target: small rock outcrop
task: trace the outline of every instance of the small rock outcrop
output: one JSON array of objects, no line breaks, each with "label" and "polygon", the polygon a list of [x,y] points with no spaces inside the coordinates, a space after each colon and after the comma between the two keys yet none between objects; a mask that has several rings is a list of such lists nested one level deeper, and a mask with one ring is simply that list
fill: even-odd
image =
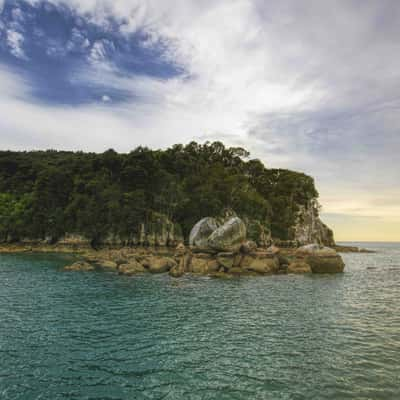
[{"label": "small rock outcrop", "polygon": [[335,250],[328,247],[321,246],[317,244],[313,244],[300,247],[295,253],[296,260],[305,262],[310,266],[313,273],[339,273],[343,272],[345,266],[343,261],[341,257]]},{"label": "small rock outcrop", "polygon": [[64,268],[65,271],[94,271],[95,269],[95,267],[91,264],[85,261],[78,261],[74,263],[65,267]]},{"label": "small rock outcrop", "polygon": [[246,227],[243,221],[239,217],[235,217],[230,219],[224,224],[212,232],[208,239],[207,243],[209,247],[215,250],[223,252],[238,252],[242,244],[246,239]]},{"label": "small rock outcrop", "polygon": [[118,273],[121,275],[128,275],[128,276],[140,273],[143,273],[147,271],[142,264],[135,260],[132,260],[128,263],[119,265],[118,269]]}]

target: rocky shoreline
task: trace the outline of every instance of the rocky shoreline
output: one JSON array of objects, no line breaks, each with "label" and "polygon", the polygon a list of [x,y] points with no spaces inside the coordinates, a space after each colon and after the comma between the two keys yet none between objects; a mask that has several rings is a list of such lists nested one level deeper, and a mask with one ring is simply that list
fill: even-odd
[{"label": "rocky shoreline", "polygon": [[218,224],[213,218],[207,217],[199,221],[193,228],[190,234],[188,247],[181,242],[175,248],[165,247],[131,247],[94,249],[89,247],[74,247],[62,245],[34,245],[30,246],[14,245],[0,246],[0,253],[31,252],[54,253],[74,253],[79,260],[64,268],[68,271],[88,271],[103,270],[112,271],[121,275],[133,275],[147,273],[167,273],[173,277],[177,278],[187,274],[195,274],[221,278],[231,278],[235,276],[253,276],[273,274],[338,273],[343,272],[344,264],[342,259],[335,249],[315,244],[306,245],[298,248],[280,248],[273,245],[267,248],[258,247],[256,243],[246,239],[246,228],[242,220],[237,217],[230,218],[224,224]]},{"label": "rocky shoreline", "polygon": [[219,278],[231,278],[235,276],[253,276],[274,274],[337,273],[343,272],[344,264],[341,257],[332,249],[315,245],[305,246],[293,251],[282,250],[274,246],[267,249],[254,248],[252,243],[245,242],[237,252],[228,252],[210,253],[198,252],[199,249],[193,248],[180,244],[173,250],[166,248],[151,249],[147,248],[124,248],[116,250],[102,250],[81,254],[80,260],[66,267],[66,271],[90,271],[101,270],[112,271],[121,275],[133,275],[147,273],[154,274],[167,273],[171,276],[177,278],[187,274],[204,275]]}]

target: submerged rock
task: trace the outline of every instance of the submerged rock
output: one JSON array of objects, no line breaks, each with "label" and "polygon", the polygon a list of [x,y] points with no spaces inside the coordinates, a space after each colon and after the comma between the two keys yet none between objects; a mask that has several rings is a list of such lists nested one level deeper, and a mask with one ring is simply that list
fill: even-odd
[{"label": "submerged rock", "polygon": [[67,271],[94,271],[95,269],[95,267],[87,262],[83,261],[77,261],[71,265],[64,267],[64,270]]},{"label": "submerged rock", "polygon": [[243,221],[239,217],[235,217],[230,219],[224,224],[218,228],[209,236],[208,241],[208,246],[216,250],[224,252],[237,252],[246,238],[246,227]]},{"label": "submerged rock", "polygon": [[210,217],[206,217],[197,222],[192,229],[189,236],[189,242],[190,246],[204,247],[208,247],[208,238],[218,227],[217,223],[215,219]]}]

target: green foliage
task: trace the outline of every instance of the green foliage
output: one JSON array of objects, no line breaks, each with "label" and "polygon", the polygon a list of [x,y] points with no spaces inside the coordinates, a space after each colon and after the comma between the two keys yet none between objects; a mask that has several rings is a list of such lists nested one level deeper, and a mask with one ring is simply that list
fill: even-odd
[{"label": "green foliage", "polygon": [[294,220],[299,205],[304,205],[318,194],[315,189],[313,179],[303,174],[281,169],[266,169],[259,160],[247,160],[249,152],[241,148],[227,148],[219,142],[200,144],[193,142],[185,146],[176,145],[164,151],[140,147],[127,154],[119,154],[111,149],[101,154],[74,152],[43,151],[37,152],[0,152],[0,241],[18,240],[22,238],[49,239],[55,241],[66,233],[83,234],[97,244],[110,234],[127,239],[138,234],[142,223],[156,226],[161,217],[166,218],[174,224],[175,230],[187,236],[192,226],[203,216],[219,216],[225,209],[231,209],[246,219],[259,221],[263,226],[271,229],[274,236],[285,239]]}]

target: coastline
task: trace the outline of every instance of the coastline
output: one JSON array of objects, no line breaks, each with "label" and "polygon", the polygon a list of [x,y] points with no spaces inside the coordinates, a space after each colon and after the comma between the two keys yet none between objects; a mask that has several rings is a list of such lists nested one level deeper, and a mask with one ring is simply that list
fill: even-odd
[{"label": "coastline", "polygon": [[[129,251],[134,250],[142,253],[145,252],[173,255],[176,248],[169,246],[134,246],[130,247],[124,246],[101,246],[97,249],[85,244],[75,244],[71,245],[31,243],[30,244],[22,243],[13,243],[11,244],[0,244],[0,254],[25,253],[68,253],[83,256],[87,254],[98,255],[108,251]],[[339,253],[376,253],[376,251],[354,246],[336,245],[331,247]],[[293,255],[297,249],[296,247],[279,247],[281,254],[288,256]]]},{"label": "coastline", "polygon": [[67,271],[87,271],[104,270],[127,276],[145,273],[167,273],[174,278],[178,278],[188,273],[209,276],[219,278],[231,278],[235,276],[254,276],[276,274],[338,273],[343,272],[344,266],[342,258],[334,249],[318,247],[314,245],[297,248],[280,248],[273,246],[266,248],[258,248],[252,241],[247,241],[235,250],[229,251],[210,251],[210,249],[195,246],[187,247],[181,243],[174,247],[106,247],[95,249],[88,246],[70,245],[28,244],[6,244],[0,245],[0,254],[18,254],[49,253],[70,254],[76,256],[76,261],[63,269]]}]

